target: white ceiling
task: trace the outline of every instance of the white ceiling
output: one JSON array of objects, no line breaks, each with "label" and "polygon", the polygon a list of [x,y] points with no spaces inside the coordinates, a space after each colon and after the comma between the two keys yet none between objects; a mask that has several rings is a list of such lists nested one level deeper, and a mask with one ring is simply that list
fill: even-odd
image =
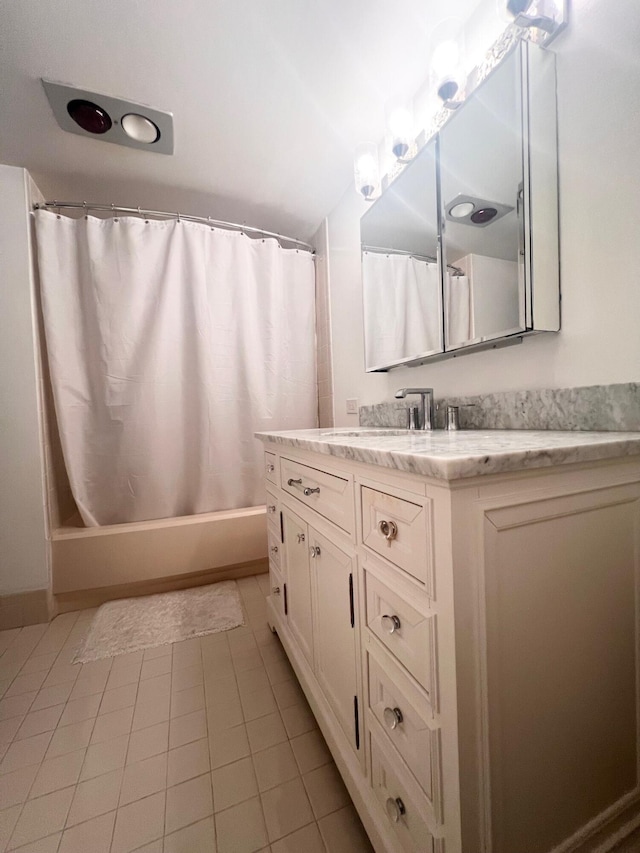
[{"label": "white ceiling", "polygon": [[[308,239],[338,201],[351,179],[353,149],[360,140],[382,138],[385,101],[399,91],[414,92],[427,77],[430,34],[438,23],[451,16],[465,19],[480,0],[314,0],[5,0],[0,1],[0,162],[27,167],[46,196],[172,210],[233,220]],[[41,77],[147,104],[174,113],[175,154],[171,157],[126,148],[63,132],[56,123],[40,82]]]}]

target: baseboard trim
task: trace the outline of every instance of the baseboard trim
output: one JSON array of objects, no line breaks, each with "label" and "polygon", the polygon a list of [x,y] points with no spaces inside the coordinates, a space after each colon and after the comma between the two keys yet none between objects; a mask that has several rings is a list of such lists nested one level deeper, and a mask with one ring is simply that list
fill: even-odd
[{"label": "baseboard trim", "polygon": [[0,595],[0,630],[7,630],[50,621],[54,614],[55,608],[50,592],[47,588],[5,595]]},{"label": "baseboard trim", "polygon": [[237,579],[252,575],[268,572],[268,560],[262,559],[186,574],[181,574],[155,579],[58,594],[53,596],[57,614],[96,607],[108,601],[124,598],[148,595],[209,584],[224,580]]}]

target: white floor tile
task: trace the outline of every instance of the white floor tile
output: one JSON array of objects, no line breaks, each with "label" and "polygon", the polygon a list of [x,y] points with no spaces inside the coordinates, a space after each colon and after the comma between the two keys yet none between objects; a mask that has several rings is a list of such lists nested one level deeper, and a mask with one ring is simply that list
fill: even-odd
[{"label": "white floor tile", "polygon": [[245,758],[238,761],[224,766],[213,771],[211,775],[212,779],[215,812],[223,811],[239,803],[252,798],[259,794],[253,764],[251,758]]},{"label": "white floor tile", "polygon": [[167,789],[166,813],[165,818],[165,834],[169,834],[190,824],[210,816],[213,812],[213,806],[210,774],[208,773]]},{"label": "white floor tile", "polygon": [[116,809],[120,791],[123,773],[120,769],[81,783],[77,785],[67,820],[67,826],[71,826],[91,819]]},{"label": "white floor tile", "polygon": [[85,755],[85,750],[81,749],[57,757],[45,760],[40,766],[35,780],[29,794],[30,799],[44,795],[77,784]]},{"label": "white floor tile", "polygon": [[229,809],[216,814],[215,819],[218,853],[252,853],[263,848],[268,842],[263,813],[259,798],[253,798]]},{"label": "white floor tile", "polygon": [[111,853],[129,853],[163,836],[165,801],[165,792],[163,791],[118,809],[112,845]]},{"label": "white floor tile", "polygon": [[74,789],[70,787],[27,802],[24,807],[12,835],[7,849],[11,850],[55,833],[63,829],[67,815],[74,793]]},{"label": "white floor tile", "polygon": [[100,853],[110,853],[113,830],[115,822],[116,811],[105,814],[69,828],[63,834],[58,853]]}]

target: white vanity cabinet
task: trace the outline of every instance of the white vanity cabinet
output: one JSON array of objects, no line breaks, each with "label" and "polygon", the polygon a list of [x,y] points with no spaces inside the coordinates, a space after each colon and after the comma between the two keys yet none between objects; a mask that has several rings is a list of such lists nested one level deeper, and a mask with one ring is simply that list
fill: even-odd
[{"label": "white vanity cabinet", "polygon": [[[267,507],[271,570],[270,625],[278,632],[377,853],[583,853],[609,850],[628,821],[640,821],[639,691],[640,443],[628,456],[611,454],[544,467],[446,479],[370,463],[375,454],[317,452],[264,434],[269,472]],[[447,437],[454,458],[455,444],[472,438]],[[476,461],[480,470],[490,465],[490,454]]]}]

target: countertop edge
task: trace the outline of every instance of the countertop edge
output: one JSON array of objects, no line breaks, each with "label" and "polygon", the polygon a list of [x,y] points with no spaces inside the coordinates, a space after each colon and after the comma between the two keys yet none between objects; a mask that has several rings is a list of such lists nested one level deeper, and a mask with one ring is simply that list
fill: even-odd
[{"label": "countertop edge", "polygon": [[[284,435],[276,432],[256,432],[255,437],[264,443],[271,442],[281,446],[316,452],[330,457],[354,461],[429,477],[448,482],[493,474],[514,473],[587,462],[603,461],[640,455],[640,434],[621,433],[619,438],[603,437],[602,433],[595,434],[593,444],[583,443],[521,449],[511,448],[502,450],[490,449],[485,452],[475,452],[446,457],[431,455],[426,451],[405,450],[340,443],[339,436],[333,435],[331,442],[317,437]],[[545,431],[526,431],[530,436],[532,432],[543,434]],[[577,434],[568,431],[567,436]],[[519,431],[505,431],[513,434]],[[468,431],[471,437],[474,431]],[[576,433],[582,436],[586,433]]]}]

